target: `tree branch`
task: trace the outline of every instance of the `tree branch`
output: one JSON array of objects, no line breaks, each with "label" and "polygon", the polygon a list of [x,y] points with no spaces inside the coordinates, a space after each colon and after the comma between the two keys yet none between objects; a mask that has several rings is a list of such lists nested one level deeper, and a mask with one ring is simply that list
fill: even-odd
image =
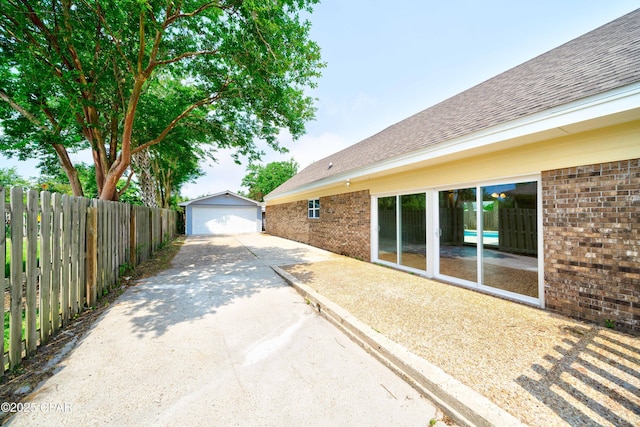
[{"label": "tree branch", "polygon": [[124,186],[121,190],[117,191],[118,198],[127,190],[131,183],[133,177],[135,173],[132,168],[130,168],[131,172],[127,178],[127,180]]},{"label": "tree branch", "polygon": [[145,46],[144,21],[144,13],[140,11],[139,22],[139,29],[140,45],[138,53],[137,72],[139,76],[142,72],[142,62],[144,55]]},{"label": "tree branch", "polygon": [[114,44],[118,53],[127,65],[127,67],[132,74],[134,72],[134,68],[133,64],[129,59],[124,53],[119,39],[115,35],[111,28],[105,19],[103,15],[99,10],[95,8],[85,0],[82,0],[85,5],[92,10],[99,19],[104,28]]},{"label": "tree branch", "polygon": [[57,52],[60,58],[69,69],[73,69],[73,64],[69,60],[63,53],[61,48],[57,40],[49,30],[44,23],[39,17],[33,8],[32,8],[27,0],[21,0],[21,2],[27,10],[26,14],[31,22],[38,28],[41,30],[45,38],[50,44],[53,49]]},{"label": "tree branch", "polygon": [[232,80],[227,79],[224,83],[219,91],[213,96],[199,101],[186,108],[183,112],[171,121],[158,137],[144,143],[135,148],[131,152],[132,155],[144,150],[153,145],[157,144],[183,119],[192,111],[202,106],[212,104],[220,99],[222,92],[228,87]]},{"label": "tree branch", "polygon": [[[195,10],[191,12],[187,13],[177,13],[167,18],[164,27],[166,28],[174,22],[179,19],[191,17],[199,14],[208,9],[213,7],[217,7],[221,9],[225,9],[225,7],[221,5],[219,1],[211,1],[204,4]],[[181,10],[177,7],[177,11]]]},{"label": "tree branch", "polygon": [[10,97],[4,90],[0,89],[0,98],[9,104],[14,110],[18,112],[28,120],[34,125],[40,129],[46,132],[50,132],[51,131],[30,112],[21,106]]},{"label": "tree branch", "polygon": [[210,55],[215,55],[219,53],[219,50],[215,50],[211,51],[204,51],[190,52],[186,52],[176,57],[170,59],[154,62],[154,66],[171,64],[179,61],[186,58],[199,56]]},{"label": "tree branch", "polygon": [[170,131],[174,129],[177,124],[192,111],[197,108],[214,102],[214,100],[206,99],[193,104],[186,109],[179,115],[163,130],[159,136],[138,146],[131,151],[131,154],[134,154],[144,150],[147,148],[160,142]]}]

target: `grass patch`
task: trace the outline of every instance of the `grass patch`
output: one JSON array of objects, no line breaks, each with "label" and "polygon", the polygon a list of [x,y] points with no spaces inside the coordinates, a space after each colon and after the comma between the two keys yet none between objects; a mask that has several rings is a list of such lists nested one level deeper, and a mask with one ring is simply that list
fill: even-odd
[{"label": "grass patch", "polygon": [[[7,238],[6,241],[5,264],[4,275],[5,278],[9,277],[10,273],[11,257],[11,248],[12,246],[10,238]],[[22,272],[26,271],[27,247],[26,239],[25,237],[23,242],[23,246],[22,267]],[[37,247],[36,256],[36,265],[39,265],[40,255],[40,241],[38,238],[36,246]]]},{"label": "grass patch", "polygon": [[[10,323],[10,312],[6,311],[4,314],[4,348],[7,352],[9,347]],[[26,339],[25,327],[26,325],[25,310],[22,310],[22,333],[21,331],[22,340]],[[39,309],[36,309],[36,329],[39,330],[40,326]]]}]

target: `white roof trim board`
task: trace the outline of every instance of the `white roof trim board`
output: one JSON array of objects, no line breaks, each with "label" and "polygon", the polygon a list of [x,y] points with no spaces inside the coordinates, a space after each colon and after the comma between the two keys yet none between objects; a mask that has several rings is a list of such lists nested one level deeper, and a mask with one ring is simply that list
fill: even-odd
[{"label": "white roof trim board", "polygon": [[[363,167],[334,175],[329,178],[309,183],[283,193],[277,194],[277,197],[283,197],[356,178],[411,165],[426,160],[439,158],[469,150],[520,138],[527,137],[527,143],[552,137],[558,137],[598,127],[601,119],[606,118],[608,125],[615,124],[615,116],[619,115],[624,118],[621,122],[640,119],[640,82],[626,87],[616,89],[526,117],[502,124],[442,143]],[[275,198],[268,195],[264,201]],[[577,125],[575,132],[571,130],[573,125]]]},{"label": "white roof trim board", "polygon": [[214,194],[201,197],[188,201],[179,203],[179,206],[187,206],[196,202],[217,197],[222,196],[226,196],[226,195],[230,196],[250,202],[258,206],[262,206],[262,203],[255,200],[244,197],[232,192],[228,190]]}]

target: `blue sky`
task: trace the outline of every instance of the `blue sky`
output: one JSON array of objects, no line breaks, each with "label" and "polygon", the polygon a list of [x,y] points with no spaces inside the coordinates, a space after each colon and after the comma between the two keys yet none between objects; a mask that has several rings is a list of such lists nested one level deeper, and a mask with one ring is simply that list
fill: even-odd
[{"label": "blue sky", "polygon": [[[312,37],[320,46],[327,66],[311,95],[318,98],[316,120],[308,124],[306,135],[294,142],[284,133],[280,142],[291,151],[284,155],[267,151],[263,163],[294,158],[302,168],[378,132],[399,121],[619,17],[639,7],[637,0],[542,0],[526,2],[506,1],[459,1],[437,2],[414,0],[323,0],[310,17],[312,24]],[[182,195],[191,198],[227,190],[238,191],[247,166],[234,164],[228,153],[220,152],[218,164],[205,164],[206,176],[183,188]],[[18,172],[25,177],[34,176],[34,163],[19,164],[0,157],[2,167],[19,166]]]}]

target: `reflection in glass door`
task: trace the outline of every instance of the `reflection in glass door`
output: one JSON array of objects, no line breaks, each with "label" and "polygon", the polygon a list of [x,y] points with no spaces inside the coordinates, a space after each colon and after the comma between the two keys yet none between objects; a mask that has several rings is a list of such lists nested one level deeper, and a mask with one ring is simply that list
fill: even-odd
[{"label": "reflection in glass door", "polygon": [[537,182],[528,182],[482,187],[482,224],[482,284],[488,286],[536,298],[538,297],[537,250]]},{"label": "reflection in glass door", "polygon": [[440,237],[439,254],[439,270],[440,274],[477,283],[477,257],[476,208],[476,188],[465,188],[441,191],[439,193],[439,233]]},{"label": "reflection in glass door", "polygon": [[401,215],[400,218],[401,251],[400,264],[407,267],[425,271],[426,267],[426,196],[424,192],[419,194],[403,195],[400,198]]},{"label": "reflection in glass door", "polygon": [[532,298],[539,298],[537,225],[538,221],[538,182],[531,181],[439,191],[438,195],[439,203],[439,274],[484,286]]},{"label": "reflection in glass door", "polygon": [[378,198],[378,259],[389,262],[397,263],[397,217],[396,196],[390,197],[382,197]]}]

